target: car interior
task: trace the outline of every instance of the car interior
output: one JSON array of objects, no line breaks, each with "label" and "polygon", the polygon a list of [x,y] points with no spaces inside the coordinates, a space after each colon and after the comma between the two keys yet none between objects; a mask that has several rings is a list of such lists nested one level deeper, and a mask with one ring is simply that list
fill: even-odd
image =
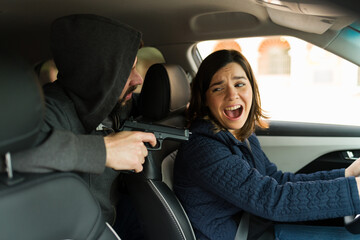
[{"label": "car interior", "polygon": [[33,142],[39,132],[45,108],[43,95],[37,79],[31,68],[17,57],[3,52],[0,58],[1,94],[1,109],[8,110],[6,116],[1,117],[1,126],[0,151],[5,160],[2,164],[6,165],[7,173],[0,174],[0,211],[1,239],[8,239],[118,239],[117,235],[112,230],[103,220],[100,206],[90,192],[84,181],[77,174],[64,172],[44,174],[18,173],[12,170],[11,159],[11,153],[15,151],[24,151],[34,146]]},{"label": "car interior", "polygon": [[[171,177],[165,178],[164,173],[172,172],[171,164],[167,169],[162,169],[163,159],[177,149],[181,141],[171,140],[164,140],[159,151],[150,151],[144,166],[144,170],[139,174],[128,174],[126,177],[126,184],[132,199],[144,226],[148,239],[196,239],[189,220],[179,201],[173,193],[169,186],[173,182]],[[179,65],[167,64],[154,64],[149,69],[146,74],[144,82],[140,95],[140,106],[142,114],[138,121],[175,127],[180,128],[186,125],[184,114],[190,97],[190,84],[184,70]],[[143,199],[147,199],[146,203]]]},{"label": "car interior", "polygon": [[[72,172],[37,174],[15,172],[11,167],[11,152],[23,152],[32,147],[32,142],[38,132],[44,111],[44,101],[42,91],[35,72],[37,64],[52,58],[49,40],[51,22],[59,17],[80,13],[96,14],[119,20],[143,32],[144,48],[139,50],[137,68],[144,78],[144,84],[139,90],[141,115],[135,121],[164,125],[180,129],[186,128],[185,113],[190,97],[190,84],[203,58],[199,45],[211,41],[249,39],[254,42],[256,37],[290,36],[304,41],[351,63],[353,68],[346,68],[342,73],[346,79],[346,72],[354,72],[352,85],[341,96],[355,95],[342,105],[348,110],[340,113],[339,107],[327,107],[332,103],[322,102],[319,91],[317,100],[320,107],[335,115],[354,120],[351,124],[331,124],[318,121],[306,122],[269,118],[269,129],[257,129],[256,133],[267,156],[280,170],[303,173],[347,167],[360,156],[360,122],[357,117],[360,102],[357,98],[360,94],[360,5],[353,1],[328,0],[224,0],[220,1],[202,0],[149,1],[103,0],[84,1],[78,0],[40,0],[32,1],[22,0],[14,1],[6,0],[0,2],[0,63],[0,103],[2,111],[0,138],[0,162],[8,171],[0,173],[0,239],[121,239],[102,218],[100,207],[79,176]],[[172,170],[177,149],[181,142],[171,139],[163,142],[161,150],[151,151],[151,155],[144,164],[144,171],[138,174],[126,174],[126,184],[140,220],[143,224],[147,239],[196,239],[192,226],[181,204],[172,190]],[[344,226],[355,235],[360,233],[360,220],[353,215],[343,218],[306,222],[310,225]],[[280,102],[290,102],[284,94],[270,90],[270,96],[280,96]],[[317,82],[314,89],[326,92],[327,88]],[[306,115],[307,106],[304,102],[300,110]],[[316,65],[313,55],[307,55],[308,59]],[[299,98],[306,98],[308,92],[303,92]],[[331,97],[339,102],[335,91]],[[334,76],[336,85],[341,74]],[[241,48],[245,51],[247,46],[242,43]],[[280,108],[285,113],[291,110]],[[326,68],[317,73],[323,74]],[[272,78],[282,77],[275,74]]]}]

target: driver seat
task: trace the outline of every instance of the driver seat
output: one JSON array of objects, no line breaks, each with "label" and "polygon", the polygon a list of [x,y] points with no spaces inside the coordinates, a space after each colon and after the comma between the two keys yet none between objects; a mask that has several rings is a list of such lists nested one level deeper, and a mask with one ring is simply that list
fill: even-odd
[{"label": "driver seat", "polygon": [[[152,161],[146,160],[144,165],[144,169],[141,173],[135,174],[128,174],[126,181],[127,186],[137,212],[139,221],[143,225],[147,239],[154,240],[195,240],[196,238],[187,215],[175,194],[164,181],[161,168],[162,160],[170,153],[177,149],[180,143],[172,140],[165,140],[162,145],[162,149],[158,151],[150,151],[152,156]],[[176,127],[181,127],[185,126],[185,120],[184,113],[190,98],[190,86],[185,72],[179,65],[163,64],[154,64],[149,69],[146,74],[140,97],[140,107],[142,115],[138,120],[140,122],[147,122]]]}]

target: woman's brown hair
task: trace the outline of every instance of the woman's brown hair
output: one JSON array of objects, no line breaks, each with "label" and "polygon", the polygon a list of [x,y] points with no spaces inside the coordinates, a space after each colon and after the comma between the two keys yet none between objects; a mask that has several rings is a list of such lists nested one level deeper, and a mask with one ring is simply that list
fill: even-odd
[{"label": "woman's brown hair", "polygon": [[246,58],[239,52],[234,50],[221,50],[213,53],[203,60],[194,79],[191,84],[191,96],[189,108],[187,114],[190,125],[195,119],[199,118],[208,119],[213,122],[215,127],[214,131],[225,130],[212,115],[206,104],[206,92],[208,89],[213,76],[218,70],[230,63],[235,62],[239,64],[244,70],[251,84],[253,97],[252,100],[252,105],[247,119],[243,127],[236,131],[236,137],[242,141],[249,137],[255,130],[256,125],[262,128],[268,127],[268,123],[263,120],[269,118],[264,115],[263,111],[261,108],[261,104],[259,92],[256,80],[250,65]]}]

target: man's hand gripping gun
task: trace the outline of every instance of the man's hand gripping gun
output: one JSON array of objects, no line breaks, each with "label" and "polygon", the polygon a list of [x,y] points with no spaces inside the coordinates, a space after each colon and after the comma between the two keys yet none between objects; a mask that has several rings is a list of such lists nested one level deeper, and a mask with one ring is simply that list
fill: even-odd
[{"label": "man's hand gripping gun", "polygon": [[157,140],[157,144],[154,148],[150,144],[146,143],[145,144],[148,150],[148,155],[145,160],[143,174],[148,178],[154,179],[162,176],[160,171],[161,167],[161,162],[156,162],[153,158],[153,151],[161,150],[162,148],[163,141],[167,139],[171,140],[182,141],[188,141],[190,133],[188,129],[182,128],[172,127],[163,125],[148,123],[144,123],[138,122],[134,120],[126,120],[122,126],[118,131],[135,131],[150,132],[154,134]]}]

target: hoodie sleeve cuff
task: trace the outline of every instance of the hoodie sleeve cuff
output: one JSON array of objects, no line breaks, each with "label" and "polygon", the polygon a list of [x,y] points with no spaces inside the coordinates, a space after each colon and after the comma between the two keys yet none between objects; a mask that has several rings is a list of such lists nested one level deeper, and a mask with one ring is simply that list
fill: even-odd
[{"label": "hoodie sleeve cuff", "polygon": [[105,167],[106,157],[106,150],[104,140],[102,136],[90,135],[78,135],[77,153],[79,161],[77,161],[77,165],[74,166],[75,170],[79,170],[82,172],[87,172],[100,174],[104,171]]}]

